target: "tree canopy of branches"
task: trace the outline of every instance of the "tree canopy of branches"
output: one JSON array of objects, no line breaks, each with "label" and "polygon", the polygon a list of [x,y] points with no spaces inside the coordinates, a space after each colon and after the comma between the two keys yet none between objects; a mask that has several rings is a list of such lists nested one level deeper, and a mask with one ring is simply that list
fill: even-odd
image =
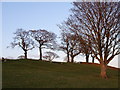
[{"label": "tree canopy of branches", "polygon": [[65,32],[67,31],[63,29],[65,28],[59,25],[59,27],[62,31],[61,36],[61,42],[62,40],[61,44],[60,49],[66,53],[67,55],[67,62],[74,62],[74,57],[78,55],[79,53],[80,55],[81,50],[80,52],[79,42],[77,36],[74,34],[69,33],[71,32]]},{"label": "tree canopy of branches", "polygon": [[120,13],[120,2],[73,2],[73,6],[75,6],[70,10],[72,11],[72,15],[67,19],[69,20],[65,22],[67,23],[67,28],[74,33],[81,36],[83,41],[81,42],[87,43],[86,45],[88,50],[90,50],[96,59],[100,62],[101,70],[101,74],[100,74],[102,78],[107,78],[107,74],[106,72],[107,68],[107,64],[117,55],[120,54],[119,45],[120,47],[120,38],[118,37],[120,33],[120,17],[119,19]]},{"label": "tree canopy of branches", "polygon": [[80,49],[81,47],[79,45],[79,41],[76,35],[72,34],[70,34],[69,40],[70,52],[71,53],[69,53],[71,58],[71,62],[74,62],[74,57],[80,54],[81,53]]},{"label": "tree canopy of branches", "polygon": [[64,32],[62,32],[61,35],[61,42],[62,40],[60,47],[59,46],[60,50],[64,51],[67,55],[67,62],[71,62],[70,61],[69,55],[70,57],[69,52],[70,52],[69,39],[69,34]]},{"label": "tree canopy of branches", "polygon": [[18,30],[14,33],[15,37],[13,39],[15,40],[11,43],[11,47],[14,48],[16,46],[18,46],[24,51],[25,59],[27,59],[27,51],[32,50],[34,47],[34,43],[32,39],[30,37],[29,32],[26,31],[22,29],[16,29]]},{"label": "tree canopy of branches", "polygon": [[76,37],[78,41],[81,53],[86,56],[86,61],[88,64],[89,61],[89,57],[91,53],[92,55],[90,48],[88,47],[88,43],[85,41],[81,35],[77,33],[77,35],[75,32],[76,36]]},{"label": "tree canopy of branches", "polygon": [[[45,48],[52,48],[53,44],[55,43],[56,35],[55,33],[49,32],[47,30],[43,30],[39,29],[41,30],[31,30],[29,31],[30,35],[34,38],[34,40],[38,42],[39,45],[38,48],[39,46],[40,58],[38,59],[42,60],[42,48],[43,48],[47,47]],[[44,46],[44,47],[43,47],[43,46]]]},{"label": "tree canopy of branches", "polygon": [[45,52],[45,56],[42,57],[46,59],[47,59],[51,62],[54,58],[59,58],[59,57],[56,53],[49,51],[47,52]]},{"label": "tree canopy of branches", "polygon": [[[62,31],[61,35],[62,41],[61,39],[62,43],[62,47],[65,47],[63,48],[65,52],[66,51],[67,51],[67,57],[69,62],[70,60],[69,61],[70,57],[69,59],[69,53],[68,52],[70,52],[70,47],[69,49],[70,45],[71,44],[67,44],[70,42],[70,38],[72,40],[73,38],[74,41],[75,44],[76,42],[76,46],[74,43],[74,47],[75,47],[77,48],[73,50],[76,51],[77,51],[77,52],[74,57],[79,54],[81,53],[85,55],[86,57],[86,62],[89,62],[89,55],[91,54],[91,50],[88,48],[86,47],[89,47],[85,44],[89,44],[85,42],[87,41],[83,40],[83,39],[81,35],[83,35],[79,32],[77,32],[79,31],[75,29],[79,29],[75,26],[77,26],[76,23],[76,22],[78,22],[73,19],[74,17],[71,18],[69,18],[65,21],[59,25],[58,26]],[[67,39],[63,37],[65,37],[65,34],[67,38],[68,37]],[[73,37],[74,34],[74,38]],[[66,46],[66,49],[65,48]],[[75,38],[75,40],[74,39]]]}]

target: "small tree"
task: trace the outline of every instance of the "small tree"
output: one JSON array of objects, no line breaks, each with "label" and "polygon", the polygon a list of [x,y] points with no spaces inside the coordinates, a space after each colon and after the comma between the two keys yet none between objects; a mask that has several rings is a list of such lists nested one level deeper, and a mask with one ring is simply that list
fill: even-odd
[{"label": "small tree", "polygon": [[45,52],[46,55],[42,57],[44,57],[44,58],[49,60],[51,62],[53,59],[58,58],[60,57],[55,53],[50,51],[49,52]]},{"label": "small tree", "polygon": [[67,62],[70,62],[70,50],[69,39],[69,35],[71,34],[67,33],[64,32],[64,30],[61,34],[61,44],[59,48],[60,48],[60,50],[64,51],[67,55]]},{"label": "small tree", "polygon": [[20,55],[19,57],[18,55],[18,59],[24,59],[26,57],[24,55]]},{"label": "small tree", "polygon": [[74,63],[74,57],[80,54],[81,53],[79,45],[79,42],[77,36],[74,34],[72,34],[68,32],[65,31],[67,30],[63,30],[64,27],[59,26],[62,31],[61,36],[61,42],[62,40],[61,44],[60,49],[64,51],[67,55],[67,60],[68,58],[67,62],[70,62],[70,58],[72,63],[73,61]]},{"label": "small tree", "polygon": [[[55,43],[56,35],[55,33],[49,32],[46,30],[30,30],[29,32],[31,36],[32,36],[34,40],[38,42],[39,52],[39,56],[40,56],[39,60],[42,60],[42,48],[48,48],[52,48],[53,44]],[[45,47],[43,47],[43,46],[44,46]]]},{"label": "small tree", "polygon": [[81,49],[78,37],[76,37],[78,36],[74,34],[70,34],[69,42],[70,48],[70,52],[71,62],[75,62],[74,61],[75,56],[79,55],[81,53]]},{"label": "small tree", "polygon": [[75,33],[76,34],[79,41],[79,47],[82,47],[80,49],[82,54],[85,55],[86,59],[87,64],[89,61],[89,57],[91,53],[91,51],[89,47],[88,48],[88,44],[83,38],[79,33],[79,35]]},{"label": "small tree", "polygon": [[10,48],[11,47],[14,48],[15,46],[19,46],[24,52],[25,59],[27,59],[27,53],[28,51],[33,49],[34,47],[34,43],[30,37],[29,34],[30,33],[22,29],[16,29],[18,30],[14,33],[15,37],[13,38],[14,40],[11,44]]}]

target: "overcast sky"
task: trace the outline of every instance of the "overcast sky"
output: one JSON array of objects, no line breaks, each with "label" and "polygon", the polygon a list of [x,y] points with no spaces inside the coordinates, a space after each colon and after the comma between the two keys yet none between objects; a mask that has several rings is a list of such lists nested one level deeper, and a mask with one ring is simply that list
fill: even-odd
[{"label": "overcast sky", "polygon": [[[51,31],[55,33],[59,36],[60,35],[60,31],[58,27],[57,28],[57,24],[59,24],[65,20],[69,16],[70,12],[70,10],[69,10],[72,6],[71,2],[3,2],[2,5],[2,24],[1,23],[0,25],[2,25],[2,52],[2,56],[12,58],[16,58],[20,55],[23,55],[24,51],[23,53],[22,49],[17,47],[13,49],[9,48],[5,48],[10,45],[10,44],[13,40],[14,34],[13,34],[18,28],[22,28],[26,30],[35,29],[45,29],[49,31]],[[28,51],[28,57],[33,58],[39,58],[38,49],[35,49],[31,51]],[[117,57],[109,64],[118,67]],[[62,52],[57,52],[62,58],[58,59],[59,60],[63,59],[63,57],[66,55]],[[82,56],[79,57],[75,59],[78,60],[82,60],[82,62],[84,58],[84,60],[86,59]],[[1,2],[0,4],[0,10],[1,8]]]}]

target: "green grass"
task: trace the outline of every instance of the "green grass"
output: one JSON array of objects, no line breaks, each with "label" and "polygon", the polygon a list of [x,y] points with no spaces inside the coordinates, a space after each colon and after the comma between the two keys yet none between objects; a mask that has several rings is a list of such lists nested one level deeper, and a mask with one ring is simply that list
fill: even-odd
[{"label": "green grass", "polygon": [[106,80],[99,77],[100,70],[100,66],[81,64],[65,63],[63,64],[53,63],[42,61],[23,60],[18,60],[20,61],[11,61],[3,62],[2,67],[2,87],[5,88],[118,88],[118,70],[108,69],[108,75],[110,78]]}]

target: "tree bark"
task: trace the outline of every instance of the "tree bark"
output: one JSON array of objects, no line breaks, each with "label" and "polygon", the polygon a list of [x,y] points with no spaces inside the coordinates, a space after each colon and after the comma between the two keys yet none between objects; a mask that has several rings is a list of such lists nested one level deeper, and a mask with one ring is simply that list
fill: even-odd
[{"label": "tree bark", "polygon": [[71,55],[70,53],[71,59],[71,61],[73,64],[74,60],[73,50],[71,50]]},{"label": "tree bark", "polygon": [[73,64],[74,60],[74,57],[72,55],[71,57],[71,61]]},{"label": "tree bark", "polygon": [[92,55],[92,63],[94,63],[94,57]]},{"label": "tree bark", "polygon": [[88,64],[89,60],[89,54],[86,54],[86,61]]},{"label": "tree bark", "polygon": [[69,57],[69,52],[67,50],[67,62],[70,62]]},{"label": "tree bark", "polygon": [[42,60],[42,49],[40,44],[39,49],[39,60]]},{"label": "tree bark", "polygon": [[27,59],[27,50],[25,50],[24,56],[25,54],[25,59]]},{"label": "tree bark", "polygon": [[100,76],[105,79],[109,78],[108,77],[106,73],[107,67],[107,65],[103,63],[101,63],[101,71]]},{"label": "tree bark", "polygon": [[69,49],[69,44],[67,42],[67,62],[70,62],[69,55],[69,50],[68,47]]}]

